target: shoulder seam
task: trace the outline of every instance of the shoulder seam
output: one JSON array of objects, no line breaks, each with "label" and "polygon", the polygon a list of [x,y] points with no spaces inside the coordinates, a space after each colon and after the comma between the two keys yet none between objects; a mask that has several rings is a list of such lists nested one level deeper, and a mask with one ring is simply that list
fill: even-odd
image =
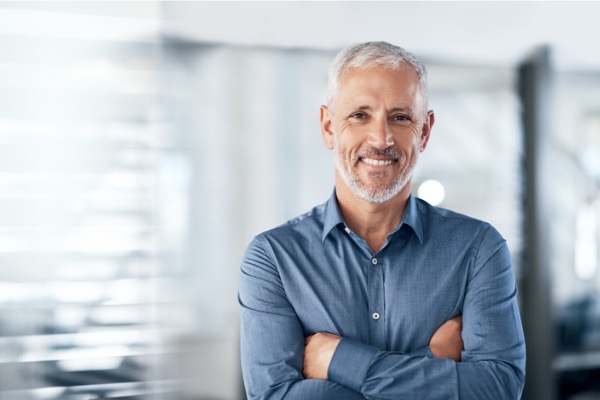
[{"label": "shoulder seam", "polygon": [[[483,268],[494,256],[502,247],[506,245],[506,241],[503,237],[497,246],[497,247],[492,250],[488,258],[481,263],[481,267],[476,271],[474,271],[473,277],[477,275]],[[476,260],[478,256],[480,248],[485,236],[490,230],[492,227],[490,223],[483,222],[482,231],[476,236],[482,236],[478,241],[477,249],[474,254],[474,260]]]},{"label": "shoulder seam", "polygon": [[264,234],[259,234],[256,238],[258,243],[262,248],[265,252],[268,257],[273,264],[273,265],[277,267],[277,271],[279,269],[276,262],[275,263],[275,258],[271,247],[267,239]]}]

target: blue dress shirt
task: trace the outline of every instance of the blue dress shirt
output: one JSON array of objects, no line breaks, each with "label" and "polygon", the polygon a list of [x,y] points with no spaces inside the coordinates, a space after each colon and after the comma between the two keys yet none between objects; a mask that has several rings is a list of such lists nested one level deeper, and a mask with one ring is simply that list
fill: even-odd
[{"label": "blue dress shirt", "polygon": [[[484,400],[519,399],[524,384],[525,346],[516,297],[517,290],[510,255],[504,239],[488,224],[429,204],[411,196],[399,225],[388,237],[383,248],[374,254],[363,239],[346,227],[334,193],[327,202],[277,228],[258,235],[250,244],[242,262],[239,286],[239,302],[241,306],[241,350],[243,377],[249,399],[351,400],[356,399],[445,399]],[[302,371],[305,337],[318,332],[329,332],[343,337],[336,350],[328,371],[328,380],[303,379]],[[433,334],[445,321],[462,314],[462,335],[464,346],[460,362],[433,358],[428,345]]]}]

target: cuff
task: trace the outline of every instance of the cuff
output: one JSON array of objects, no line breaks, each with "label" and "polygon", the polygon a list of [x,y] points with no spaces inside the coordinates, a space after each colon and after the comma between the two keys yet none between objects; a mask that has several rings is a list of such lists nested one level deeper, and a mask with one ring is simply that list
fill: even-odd
[{"label": "cuff", "polygon": [[338,345],[329,366],[328,373],[328,379],[347,387],[355,391],[360,392],[368,370],[375,356],[379,350],[378,348],[355,341],[349,339],[343,338]]}]

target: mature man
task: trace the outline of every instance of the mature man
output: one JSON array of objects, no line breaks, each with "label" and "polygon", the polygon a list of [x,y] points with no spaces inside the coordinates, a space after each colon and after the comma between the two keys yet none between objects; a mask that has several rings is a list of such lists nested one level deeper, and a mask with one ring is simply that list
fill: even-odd
[{"label": "mature man", "polygon": [[340,52],[330,68],[328,105],[321,107],[321,126],[324,143],[334,152],[336,176],[334,193],[326,203],[279,227],[257,236],[251,243],[242,262],[239,292],[242,322],[241,343],[243,373],[248,399],[494,399],[519,399],[524,382],[525,350],[516,297],[516,287],[510,256],[504,240],[489,224],[430,205],[411,195],[411,178],[420,153],[426,149],[435,117],[428,107],[425,68],[419,60],[403,49],[381,41],[354,46]]}]

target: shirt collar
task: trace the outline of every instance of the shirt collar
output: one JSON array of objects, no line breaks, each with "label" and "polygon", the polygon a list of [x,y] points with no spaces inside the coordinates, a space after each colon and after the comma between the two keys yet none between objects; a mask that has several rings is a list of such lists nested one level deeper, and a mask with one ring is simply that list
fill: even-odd
[{"label": "shirt collar", "polygon": [[336,197],[336,192],[335,187],[331,196],[325,204],[324,220],[323,227],[322,238],[323,242],[334,227],[340,224],[345,224],[338,205]]},{"label": "shirt collar", "polygon": [[411,194],[409,197],[405,211],[403,217],[399,226],[400,227],[404,224],[410,226],[418,238],[421,244],[423,243],[423,225],[422,216],[418,206],[417,199]]},{"label": "shirt collar", "polygon": [[[416,198],[411,194],[409,197],[404,214],[400,223],[394,232],[398,231],[403,224],[410,226],[422,244],[423,242],[423,231],[421,214],[420,214]],[[325,204],[323,224],[322,241],[324,241],[334,227],[340,224],[346,226],[337,202],[335,188],[331,196]]]}]

